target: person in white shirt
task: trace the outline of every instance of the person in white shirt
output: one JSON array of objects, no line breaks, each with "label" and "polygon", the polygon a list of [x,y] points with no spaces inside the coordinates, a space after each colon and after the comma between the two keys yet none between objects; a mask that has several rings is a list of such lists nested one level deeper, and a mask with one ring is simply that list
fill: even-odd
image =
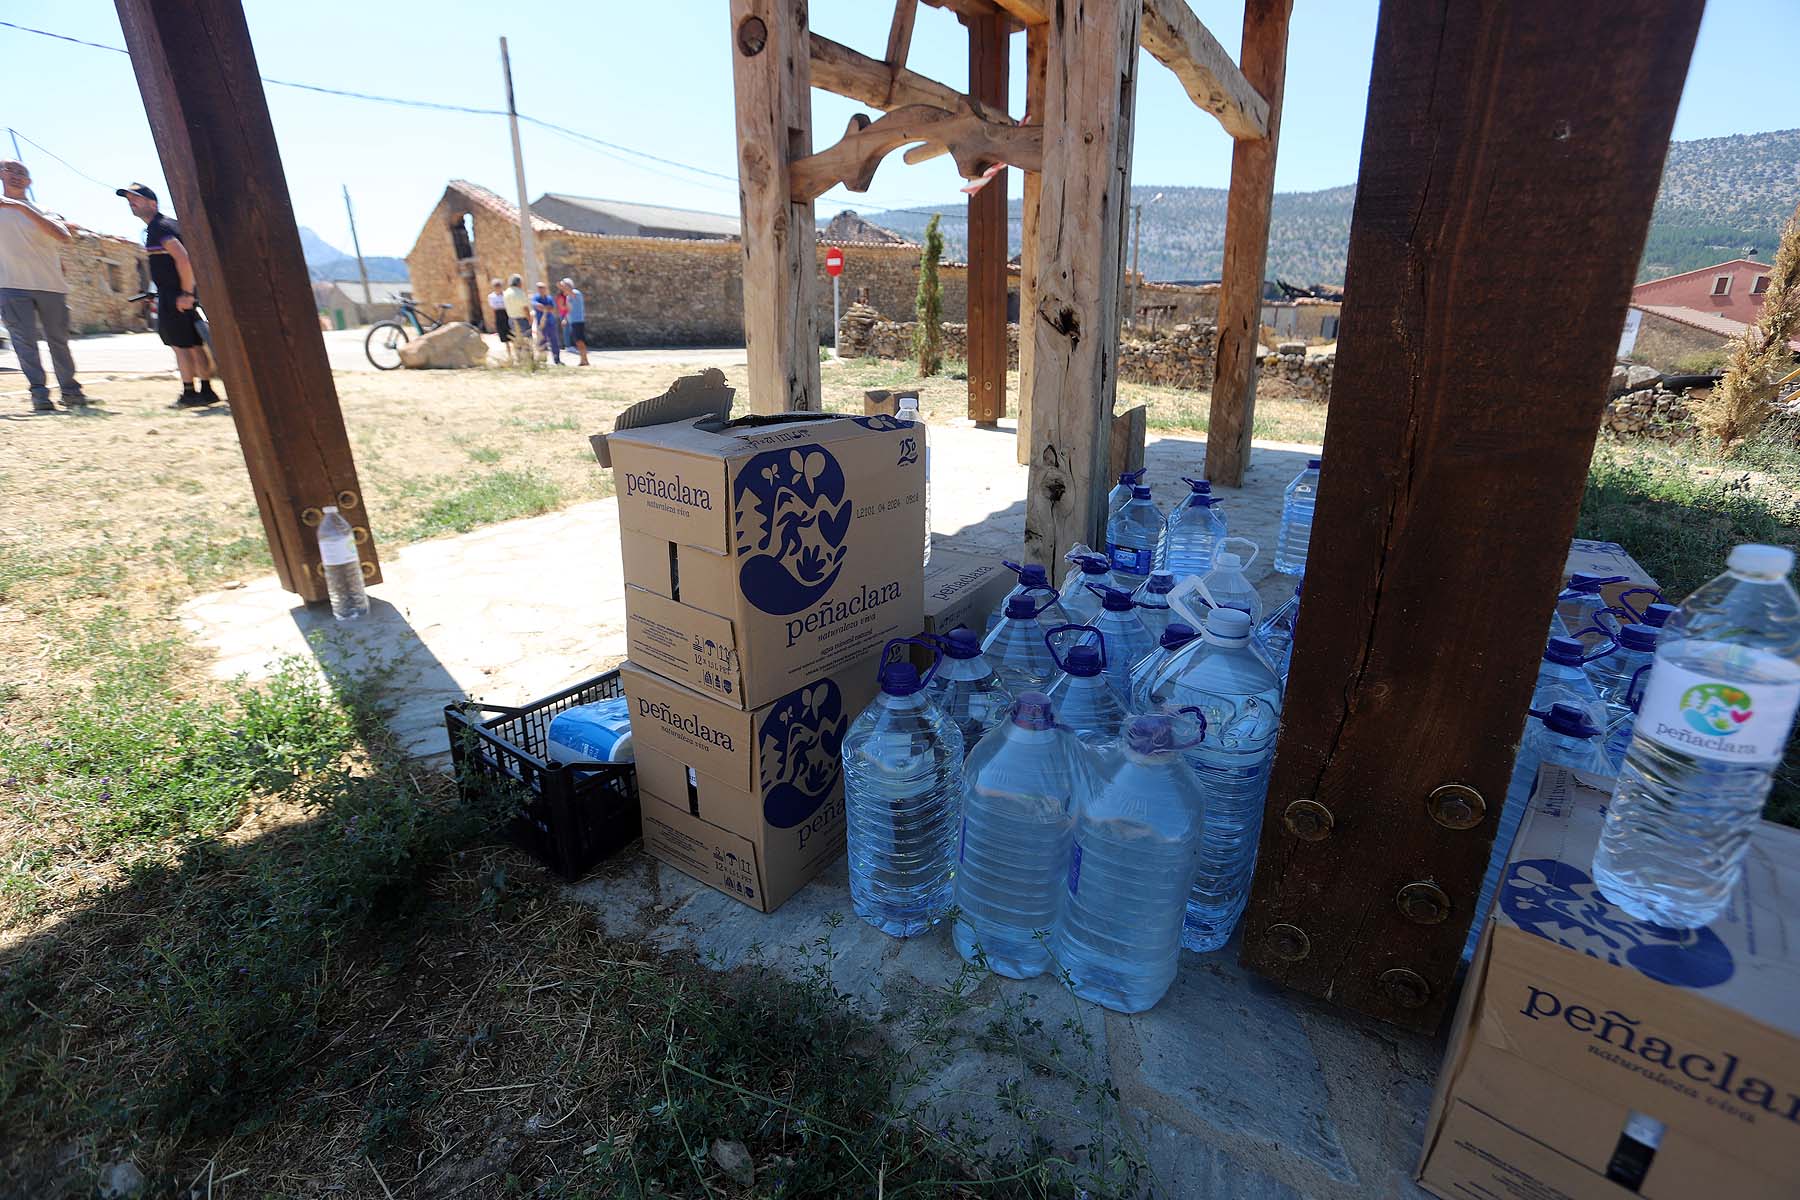
[{"label": "person in white shirt", "polygon": [[38,347],[40,331],[49,348],[64,407],[83,407],[89,403],[78,382],[69,343],[70,322],[67,291],[60,260],[61,246],[73,239],[66,223],[39,209],[25,197],[32,178],[24,165],[12,159],[0,161],[0,315],[29,388],[34,412],[54,412]]},{"label": "person in white shirt", "polygon": [[491,290],[487,297],[488,306],[491,311],[496,332],[503,347],[509,342],[511,333],[502,282],[498,277],[491,280]]}]

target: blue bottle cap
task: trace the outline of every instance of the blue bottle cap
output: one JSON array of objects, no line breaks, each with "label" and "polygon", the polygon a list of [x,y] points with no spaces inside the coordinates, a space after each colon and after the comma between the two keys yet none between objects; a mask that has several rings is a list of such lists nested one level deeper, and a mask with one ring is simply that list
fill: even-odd
[{"label": "blue bottle cap", "polygon": [[1124,740],[1129,749],[1135,752],[1148,755],[1168,750],[1172,743],[1172,723],[1169,717],[1163,714],[1145,714],[1132,717],[1127,721],[1124,731]]},{"label": "blue bottle cap", "polygon": [[1317,457],[1313,457],[1308,459],[1307,465],[1308,469],[1317,470],[1321,468],[1322,464],[1322,459]]},{"label": "blue bottle cap", "polygon": [[1654,651],[1660,631],[1655,626],[1634,623],[1624,625],[1619,629],[1616,640],[1620,647],[1627,650],[1645,652]]},{"label": "blue bottle cap", "polygon": [[1561,735],[1587,739],[1598,735],[1601,731],[1592,721],[1586,711],[1581,706],[1565,703],[1554,703],[1548,713],[1540,717],[1551,732]]},{"label": "blue bottle cap", "polygon": [[1067,674],[1080,678],[1089,678],[1101,674],[1102,669],[1099,650],[1094,645],[1082,644],[1072,647],[1067,653],[1064,664],[1064,668]]},{"label": "blue bottle cap", "polygon": [[1032,596],[1024,594],[1017,594],[1010,597],[1007,602],[1004,616],[1009,619],[1034,619],[1038,614],[1038,610]]},{"label": "blue bottle cap", "polygon": [[1164,629],[1159,642],[1160,646],[1167,649],[1174,649],[1186,644],[1198,636],[1196,630],[1186,622],[1172,621]]},{"label": "blue bottle cap", "polygon": [[981,648],[978,636],[971,630],[960,625],[943,638],[945,655],[951,659],[964,660],[980,657]]},{"label": "blue bottle cap", "polygon": [[1172,573],[1158,571],[1151,574],[1146,582],[1145,589],[1152,594],[1163,595],[1173,592],[1176,582]]},{"label": "blue bottle cap", "polygon": [[1103,610],[1117,612],[1129,612],[1135,606],[1129,591],[1105,585],[1089,584],[1089,589],[1102,598]]},{"label": "blue bottle cap", "polygon": [[1210,481],[1205,479],[1197,479],[1189,477],[1181,477],[1183,481],[1189,484],[1192,493],[1201,494],[1210,493],[1211,489]]},{"label": "blue bottle cap", "polygon": [[1581,667],[1585,651],[1584,645],[1578,638],[1563,636],[1549,638],[1543,657],[1544,661],[1566,666]]},{"label": "blue bottle cap", "polygon": [[908,696],[919,692],[923,686],[916,669],[910,661],[902,660],[884,664],[880,670],[879,679],[880,690],[889,695],[899,697]]},{"label": "blue bottle cap", "polygon": [[1019,570],[1020,584],[1027,586],[1047,586],[1048,578],[1045,569],[1041,564],[1032,563],[1023,565]]},{"label": "blue bottle cap", "polygon": [[1647,605],[1644,616],[1644,624],[1657,628],[1662,628],[1679,611],[1676,605],[1660,602]]},{"label": "blue bottle cap", "polygon": [[1020,694],[1014,706],[1012,720],[1015,725],[1029,730],[1045,730],[1054,727],[1054,713],[1052,703],[1048,696],[1041,692],[1028,691]]},{"label": "blue bottle cap", "polygon": [[1132,498],[1135,500],[1143,500],[1150,499],[1152,494],[1150,487],[1140,484],[1132,486]]},{"label": "blue bottle cap", "polygon": [[1084,574],[1103,574],[1108,572],[1110,568],[1108,559],[1100,555],[1083,555],[1077,562]]}]

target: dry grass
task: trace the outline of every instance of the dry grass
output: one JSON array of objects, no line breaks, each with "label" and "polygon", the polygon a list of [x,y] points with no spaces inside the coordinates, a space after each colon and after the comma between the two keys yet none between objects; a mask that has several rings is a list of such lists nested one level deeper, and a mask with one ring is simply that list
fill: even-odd
[{"label": "dry grass", "polygon": [[1777,380],[1791,369],[1793,360],[1788,341],[1800,333],[1800,206],[1785,225],[1758,320],[1729,343],[1723,380],[1696,408],[1694,415],[1699,427],[1728,452],[1758,433],[1774,413]]}]

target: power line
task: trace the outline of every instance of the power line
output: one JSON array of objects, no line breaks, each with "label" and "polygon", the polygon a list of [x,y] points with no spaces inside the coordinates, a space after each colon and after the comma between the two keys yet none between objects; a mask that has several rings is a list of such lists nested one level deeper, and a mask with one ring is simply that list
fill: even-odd
[{"label": "power line", "polygon": [[116,184],[108,184],[89,175],[39,143],[9,126],[9,131],[15,138],[32,146],[80,177],[110,191],[116,190]]}]

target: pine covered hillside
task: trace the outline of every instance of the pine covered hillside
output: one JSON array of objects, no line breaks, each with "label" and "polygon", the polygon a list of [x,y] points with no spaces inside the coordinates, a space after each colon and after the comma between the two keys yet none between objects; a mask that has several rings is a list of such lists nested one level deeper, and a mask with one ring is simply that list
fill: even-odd
[{"label": "pine covered hillside", "polygon": [[1800,200],[1800,129],[1671,143],[1639,279],[1663,277],[1743,255],[1753,248],[1763,261],[1771,261],[1782,225]]},{"label": "pine covered hillside", "polygon": [[[1752,247],[1765,256],[1772,254],[1782,224],[1800,199],[1800,129],[1672,143],[1638,279],[1656,278],[1739,256]],[[1227,194],[1225,189],[1145,186],[1132,188],[1132,202],[1144,204],[1140,265],[1152,280],[1209,280],[1220,275]],[[1342,283],[1354,197],[1354,185],[1311,192],[1279,193],[1275,196],[1267,275],[1298,284]],[[870,214],[871,222],[918,241],[933,209],[906,209]],[[947,260],[966,259],[966,206],[958,203],[941,206]],[[1020,200],[1010,199],[1009,253],[1018,253]]]}]

